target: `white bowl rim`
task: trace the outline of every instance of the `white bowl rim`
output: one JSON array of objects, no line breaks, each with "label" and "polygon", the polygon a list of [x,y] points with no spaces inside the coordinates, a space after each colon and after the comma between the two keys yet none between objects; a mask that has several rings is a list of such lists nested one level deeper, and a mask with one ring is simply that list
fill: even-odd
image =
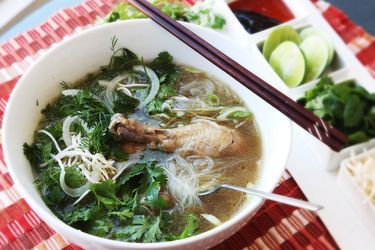
[{"label": "white bowl rim", "polygon": [[[148,243],[128,242],[124,241],[108,239],[89,234],[68,225],[53,214],[40,212],[37,213],[40,218],[47,223],[54,225],[53,229],[57,231],[62,230],[68,230],[85,238],[85,241],[89,241],[113,247],[118,247],[136,249],[155,249],[175,247],[186,245],[198,241],[210,238],[220,232],[233,228],[240,222],[246,220],[250,220],[251,214],[261,207],[263,201],[254,197],[254,210],[242,211],[222,224],[212,229],[194,236],[179,240],[162,242]],[[97,32],[98,30],[107,29],[113,26],[131,25],[141,23],[153,23],[153,21],[148,19],[135,19],[111,23],[87,29],[72,35],[66,38],[55,46],[53,46],[30,66],[18,81],[11,94],[4,113],[3,126],[3,149],[5,162],[11,162],[9,157],[10,153],[7,147],[7,143],[10,139],[5,132],[8,130],[10,108],[12,105],[18,92],[22,91],[22,86],[28,82],[24,81],[38,64],[42,60],[62,47],[67,43],[73,42],[81,37],[93,32]],[[7,166],[16,187],[21,195],[34,211],[45,211],[45,208],[40,205],[29,195],[27,190],[24,189],[22,184],[11,166]],[[236,46],[234,41],[215,31],[195,24],[189,23],[181,22],[190,29],[195,30],[200,30],[213,36],[219,37],[219,39],[224,40]],[[284,157],[282,164],[286,164],[290,151],[292,139],[292,128],[290,121],[286,130],[288,141],[284,142],[288,152]],[[280,169],[279,178],[274,181],[270,190],[263,190],[271,192],[277,185],[280,180],[286,167]],[[236,233],[239,229],[232,232]]]}]

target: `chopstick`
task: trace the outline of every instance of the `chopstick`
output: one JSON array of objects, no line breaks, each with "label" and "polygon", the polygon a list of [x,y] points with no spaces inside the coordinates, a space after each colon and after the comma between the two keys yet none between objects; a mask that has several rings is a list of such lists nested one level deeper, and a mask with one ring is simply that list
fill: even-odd
[{"label": "chopstick", "polygon": [[132,4],[150,18],[187,45],[235,79],[258,96],[288,117],[297,124],[335,151],[341,150],[348,142],[348,137],[344,134],[333,127],[282,93],[248,70],[198,36],[178,22],[174,20],[165,14],[145,0],[127,0]]}]

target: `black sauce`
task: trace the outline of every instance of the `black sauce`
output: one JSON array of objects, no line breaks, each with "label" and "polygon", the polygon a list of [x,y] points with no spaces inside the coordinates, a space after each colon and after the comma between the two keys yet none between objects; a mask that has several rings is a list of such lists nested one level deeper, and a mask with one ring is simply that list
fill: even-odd
[{"label": "black sauce", "polygon": [[255,12],[242,10],[233,10],[234,15],[235,15],[247,32],[251,34],[270,28],[277,25],[281,23],[281,22],[275,19],[259,14]]}]

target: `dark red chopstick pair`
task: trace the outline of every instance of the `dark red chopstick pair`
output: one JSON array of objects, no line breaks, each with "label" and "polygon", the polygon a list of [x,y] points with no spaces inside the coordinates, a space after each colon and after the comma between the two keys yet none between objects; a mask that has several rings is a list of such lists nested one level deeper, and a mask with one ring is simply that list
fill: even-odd
[{"label": "dark red chopstick pair", "polygon": [[348,137],[312,113],[249,71],[236,62],[182,25],[165,14],[145,0],[127,0],[157,23],[179,39],[238,81],[261,98],[277,109],[292,120],[335,151],[341,150],[348,142]]}]

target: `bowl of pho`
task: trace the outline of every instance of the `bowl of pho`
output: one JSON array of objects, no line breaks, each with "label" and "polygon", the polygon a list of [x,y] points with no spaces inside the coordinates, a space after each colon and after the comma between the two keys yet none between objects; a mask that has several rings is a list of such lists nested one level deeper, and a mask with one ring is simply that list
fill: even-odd
[{"label": "bowl of pho", "polygon": [[[233,234],[246,223],[261,205],[262,199],[229,190],[220,190],[210,195],[199,197],[198,193],[223,183],[253,187],[269,192],[276,186],[285,168],[291,141],[291,126],[289,120],[239,83],[148,19],[109,24],[87,30],[65,40],[42,56],[23,76],[17,84],[7,105],[3,128],[3,143],[6,163],[19,192],[36,213],[50,226],[68,240],[87,249],[154,249],[184,248],[199,249],[213,246]],[[232,41],[213,31],[191,24],[186,26],[259,76],[264,74],[262,67]]]}]

